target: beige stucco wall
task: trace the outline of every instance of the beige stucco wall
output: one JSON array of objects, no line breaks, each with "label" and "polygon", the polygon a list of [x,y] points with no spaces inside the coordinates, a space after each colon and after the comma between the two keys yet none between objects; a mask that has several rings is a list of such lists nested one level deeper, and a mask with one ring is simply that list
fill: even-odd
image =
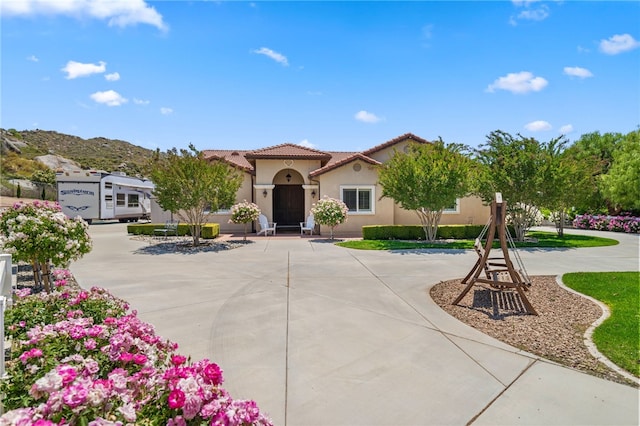
[{"label": "beige stucco wall", "polygon": [[[360,236],[362,226],[367,225],[373,225],[383,223],[392,223],[393,219],[393,201],[388,199],[379,200],[382,188],[377,184],[377,167],[361,160],[355,160],[338,168],[325,173],[319,176],[321,197],[327,196],[332,198],[341,199],[341,186],[358,186],[371,185],[373,188],[372,200],[374,209],[374,213],[358,213],[350,212],[346,223],[339,225],[335,230],[335,235],[353,235]],[[323,235],[328,235],[330,231],[328,227],[322,226],[320,230]],[[356,172],[357,165],[360,166],[360,170]]]},{"label": "beige stucco wall", "polygon": [[[479,197],[471,196],[459,199],[459,212],[443,212],[441,219],[440,224],[444,225],[453,224],[480,224],[484,225],[488,220],[490,213],[490,207],[482,204],[482,201]],[[396,224],[412,225],[416,225],[420,224],[419,219],[414,211],[406,210],[402,209],[399,205],[395,205],[394,215]]]},{"label": "beige stucco wall", "polygon": [[[228,223],[231,216],[230,212],[226,211],[220,212],[209,215],[208,221],[220,224],[220,233],[242,233],[244,230],[244,225],[240,224]],[[245,200],[251,202],[255,202],[253,197],[252,176],[249,172],[242,172],[243,178],[241,186],[236,195],[235,204]]]},{"label": "beige stucco wall", "polygon": [[410,140],[405,140],[394,145],[380,150],[370,155],[370,157],[382,163],[387,162],[393,156],[396,151],[400,152],[404,152],[407,146],[412,143],[417,143]]}]

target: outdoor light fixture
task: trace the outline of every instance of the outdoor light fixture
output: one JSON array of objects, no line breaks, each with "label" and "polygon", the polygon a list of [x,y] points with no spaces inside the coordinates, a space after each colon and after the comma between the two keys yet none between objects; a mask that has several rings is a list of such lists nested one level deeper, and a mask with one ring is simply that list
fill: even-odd
[{"label": "outdoor light fixture", "polygon": [[315,198],[316,194],[315,188],[314,190],[312,190],[311,194],[312,198]]},{"label": "outdoor light fixture", "polygon": [[262,194],[264,195],[262,196],[266,198],[268,194],[267,190],[265,189],[264,189]]},{"label": "outdoor light fixture", "polygon": [[285,177],[288,183],[289,182],[290,182],[292,177],[289,173],[285,176]]}]

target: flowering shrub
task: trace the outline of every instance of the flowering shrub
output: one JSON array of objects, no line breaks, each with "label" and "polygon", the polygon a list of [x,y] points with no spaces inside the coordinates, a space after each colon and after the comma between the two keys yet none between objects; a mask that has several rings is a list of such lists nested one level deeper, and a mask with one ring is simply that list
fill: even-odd
[{"label": "flowering shrub", "polygon": [[15,304],[7,313],[6,327],[13,335],[12,358],[7,364],[8,378],[0,382],[3,406],[6,412],[0,419],[0,424],[38,424],[42,425],[85,424],[91,425],[154,424],[180,425],[195,424],[246,425],[270,425],[269,419],[262,415],[254,401],[233,400],[222,387],[223,379],[221,368],[207,359],[192,363],[176,352],[178,346],[157,336],[152,326],[138,319],[135,312],[127,313],[128,305],[102,289],[93,289],[89,292],[63,285],[48,295],[31,295],[21,291]]},{"label": "flowering shrub", "polygon": [[339,200],[325,196],[312,206],[311,213],[314,215],[314,219],[318,224],[330,226],[330,238],[333,239],[333,232],[335,227],[347,221],[348,208],[345,203]]},{"label": "flowering shrub", "polygon": [[242,200],[244,202],[236,204],[231,207],[231,219],[228,221],[231,223],[240,224],[244,224],[244,238],[246,241],[247,229],[248,224],[252,222],[258,218],[261,212],[258,206],[254,203],[247,202],[246,200]]},{"label": "flowering shrub", "polygon": [[0,214],[0,247],[6,252],[12,254],[14,260],[30,262],[34,267],[34,276],[37,285],[42,284],[39,280],[41,270],[45,278],[44,283],[47,290],[49,285],[49,262],[55,266],[67,266],[71,260],[75,260],[91,250],[91,241],[87,231],[89,225],[81,218],[70,219],[63,214],[60,206],[56,203],[35,201],[31,204],[19,202]]},{"label": "flowering shrub", "polygon": [[624,216],[586,215],[577,215],[573,222],[573,227],[581,229],[602,230],[609,231],[631,233],[640,233],[640,217]]}]

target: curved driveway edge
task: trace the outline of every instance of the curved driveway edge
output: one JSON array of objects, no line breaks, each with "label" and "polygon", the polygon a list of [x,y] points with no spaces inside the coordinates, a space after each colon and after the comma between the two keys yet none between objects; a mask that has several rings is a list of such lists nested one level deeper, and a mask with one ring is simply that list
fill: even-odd
[{"label": "curved driveway edge", "polygon": [[[126,233],[126,226],[115,223],[90,226],[95,249],[70,267],[82,287],[101,286],[130,302],[141,319],[154,325],[159,335],[179,343],[181,352],[195,359],[210,358],[224,369],[225,386],[235,398],[254,399],[277,425],[351,425],[514,424],[638,424],[638,389],[593,377],[537,358],[487,336],[447,315],[429,298],[428,289],[439,281],[463,277],[476,261],[474,252],[461,250],[359,251],[340,248],[319,237],[257,237],[249,244],[234,250],[191,254],[144,254],[145,242],[132,240]],[[557,275],[572,271],[638,270],[638,235],[611,234],[622,242],[619,246],[574,250],[522,250],[520,254],[530,275]]]}]

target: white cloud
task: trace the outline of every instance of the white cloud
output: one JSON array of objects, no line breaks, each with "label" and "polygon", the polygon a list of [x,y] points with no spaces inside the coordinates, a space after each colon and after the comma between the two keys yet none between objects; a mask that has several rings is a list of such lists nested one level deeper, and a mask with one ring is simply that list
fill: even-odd
[{"label": "white cloud", "polygon": [[252,52],[254,53],[264,55],[283,65],[284,66],[288,66],[289,64],[287,58],[283,55],[270,49],[265,47],[261,47],[260,49],[257,49]]},{"label": "white cloud", "polygon": [[311,143],[306,139],[305,139],[300,142],[299,143],[298,145],[308,148],[315,149],[316,147],[315,145]]},{"label": "white cloud", "polygon": [[106,91],[93,93],[90,97],[97,103],[105,104],[108,106],[119,106],[123,104],[128,102],[128,100],[120,95],[120,94],[112,90]]},{"label": "white cloud", "polygon": [[38,62],[39,60],[35,55],[31,55],[26,58],[26,59],[33,62]]},{"label": "white cloud", "polygon": [[493,92],[497,89],[510,91],[515,94],[522,94],[534,91],[539,91],[548,85],[548,81],[541,77],[536,77],[530,72],[525,71],[517,73],[510,73],[505,76],[500,77],[487,87],[486,91]]},{"label": "white cloud", "polygon": [[537,120],[539,121],[534,121],[529,123],[524,126],[526,130],[533,131],[531,132],[543,131],[547,131],[552,129],[552,128],[551,124],[547,122],[542,120]]},{"label": "white cloud", "polygon": [[74,61],[68,61],[65,67],[60,70],[67,73],[66,79],[74,79],[80,77],[88,76],[92,74],[100,73],[104,73],[106,69],[106,63],[102,61],[99,62],[99,64],[85,63],[81,63]]},{"label": "white cloud", "polygon": [[114,73],[107,74],[105,75],[105,79],[108,81],[118,81],[120,78],[120,76],[118,72],[114,72]]},{"label": "white cloud", "polygon": [[150,101],[146,100],[143,100],[135,98],[133,100],[134,104],[139,105],[147,105],[151,102]]},{"label": "white cloud", "polygon": [[567,124],[560,127],[559,132],[560,134],[565,135],[569,134],[573,132],[573,127],[571,124]]},{"label": "white cloud", "polygon": [[354,115],[354,118],[359,121],[367,123],[375,123],[381,121],[381,118],[372,113],[368,112],[364,110],[361,110]]},{"label": "white cloud", "polygon": [[579,67],[564,67],[563,72],[564,70],[564,74],[574,77],[584,78],[593,77],[593,74],[587,69]]},{"label": "white cloud", "polygon": [[0,2],[0,14],[8,16],[61,15],[65,15],[81,19],[88,17],[101,20],[107,20],[109,26],[115,26],[124,27],[129,25],[148,24],[163,30],[167,29],[162,16],[152,7],[143,0],[54,0],[12,0]]},{"label": "white cloud", "polygon": [[630,34],[622,34],[618,35],[614,35],[607,40],[601,40],[599,44],[600,51],[606,54],[610,55],[614,55],[631,50],[635,49],[640,47],[640,42],[636,41]]},{"label": "white cloud", "polygon": [[161,107],[160,109],[160,113],[163,115],[169,115],[173,113],[173,109],[168,107]]},{"label": "white cloud", "polygon": [[427,24],[422,27],[422,34],[425,39],[430,39],[432,38],[434,25],[432,24]]},{"label": "white cloud", "polygon": [[513,26],[518,26],[518,20],[541,21],[545,19],[549,16],[549,7],[545,4],[541,4],[536,0],[512,0],[512,4],[517,8],[521,8],[525,9],[521,11],[516,15],[510,17],[509,24]]},{"label": "white cloud", "polygon": [[517,19],[526,20],[537,21],[541,21],[545,19],[549,16],[549,8],[545,5],[541,5],[540,7],[533,9],[529,9],[521,11],[517,16]]}]

